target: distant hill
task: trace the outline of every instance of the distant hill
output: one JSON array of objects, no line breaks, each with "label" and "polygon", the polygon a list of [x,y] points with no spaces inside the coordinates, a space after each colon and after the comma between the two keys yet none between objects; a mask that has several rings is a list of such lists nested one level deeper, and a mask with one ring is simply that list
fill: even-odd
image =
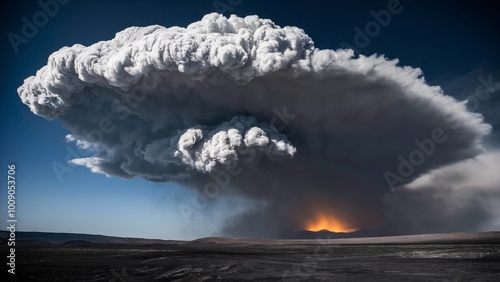
[{"label": "distant hill", "polygon": [[[160,240],[156,239],[126,238],[98,235],[66,233],[34,232],[16,232],[16,243],[23,245],[39,245],[62,244],[69,246],[86,246],[90,243],[125,244],[147,245],[151,246],[155,245],[159,246],[167,244],[224,244],[247,245],[279,245],[298,244],[302,245],[317,244],[329,244],[333,245],[356,244],[473,244],[477,243],[486,244],[500,244],[500,232],[467,232],[432,234],[427,234],[396,236],[370,237],[364,236],[369,233],[360,232],[346,233],[337,233],[324,230],[317,232],[304,230],[297,232],[297,239],[275,239],[241,238],[209,237],[197,239],[192,241]],[[7,241],[8,231],[0,231],[0,240],[3,246]],[[319,241],[316,239],[324,239]]]},{"label": "distant hill", "polygon": [[[244,245],[287,245],[291,244],[302,245],[320,244],[335,245],[355,245],[378,244],[500,244],[500,232],[468,232],[410,235],[374,237],[360,237],[352,238],[340,237],[346,234],[340,233],[336,233],[324,230],[325,231],[315,232],[307,231],[304,236],[310,237],[307,239],[265,239],[243,238],[206,237],[191,241],[187,244],[221,244]],[[315,233],[320,233],[317,237]]]},{"label": "distant hill", "polygon": [[[85,242],[96,243],[126,243],[143,244],[166,243],[172,243],[177,242],[172,240],[147,239],[139,238],[126,238],[109,236],[99,235],[68,233],[37,232],[30,232],[16,231],[16,241],[24,240],[28,241],[32,241],[32,243],[41,241],[55,244],[68,243],[81,243]],[[8,231],[3,231],[3,229],[0,233],[0,238],[2,238],[2,242],[6,239],[8,235]]]},{"label": "distant hill", "polygon": [[346,233],[340,232],[333,232],[326,230],[314,231],[304,230],[300,230],[295,233],[294,239],[329,239],[350,238],[354,238],[373,237],[375,232],[366,230],[361,230],[353,232]]}]

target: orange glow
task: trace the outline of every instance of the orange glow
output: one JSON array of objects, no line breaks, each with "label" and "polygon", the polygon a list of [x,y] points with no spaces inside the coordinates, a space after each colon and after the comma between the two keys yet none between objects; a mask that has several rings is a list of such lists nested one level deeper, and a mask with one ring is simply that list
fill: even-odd
[{"label": "orange glow", "polygon": [[334,218],[329,216],[322,215],[318,217],[313,221],[308,224],[306,229],[310,231],[314,231],[327,230],[332,232],[336,232],[347,233],[357,231],[358,229],[348,227],[348,226],[344,224],[340,221]]}]

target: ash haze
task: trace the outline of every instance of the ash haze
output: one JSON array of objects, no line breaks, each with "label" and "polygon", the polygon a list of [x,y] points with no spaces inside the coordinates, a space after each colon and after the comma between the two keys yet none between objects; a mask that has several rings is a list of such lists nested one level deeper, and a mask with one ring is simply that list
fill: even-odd
[{"label": "ash haze", "polygon": [[[49,120],[59,120],[68,133],[61,137],[84,153],[68,160],[70,165],[83,167],[94,173],[120,179],[140,179],[144,182],[176,183],[193,196],[169,203],[177,209],[187,229],[199,236],[219,235],[237,237],[289,238],[302,229],[347,232],[362,230],[375,235],[386,235],[462,231],[498,230],[500,226],[500,190],[498,141],[494,139],[498,116],[498,104],[489,104],[488,120],[463,97],[449,94],[443,78],[443,87],[426,82],[424,69],[399,63],[399,59],[384,55],[382,50],[375,54],[357,53],[349,48],[317,47],[314,39],[299,26],[277,25],[273,20],[255,15],[241,16],[210,13],[185,26],[131,26],[120,31],[112,38],[94,43],[69,45],[51,53],[46,64],[23,82],[17,90],[20,99],[34,114]],[[482,78],[490,84],[479,92],[497,99],[500,82],[495,75]]]}]

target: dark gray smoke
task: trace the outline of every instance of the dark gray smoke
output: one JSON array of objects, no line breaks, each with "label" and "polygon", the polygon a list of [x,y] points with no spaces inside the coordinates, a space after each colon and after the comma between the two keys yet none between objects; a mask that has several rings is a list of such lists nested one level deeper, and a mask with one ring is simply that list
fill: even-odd
[{"label": "dark gray smoke", "polygon": [[223,191],[224,197],[245,198],[260,204],[232,216],[225,222],[221,230],[225,235],[283,237],[291,231],[307,228],[308,222],[322,214],[333,217],[352,228],[381,228],[405,219],[387,216],[387,206],[404,207],[405,196],[386,205],[386,198],[392,189],[406,185],[421,175],[437,168],[474,157],[482,152],[481,141],[490,131],[482,116],[468,111],[464,103],[444,94],[440,87],[427,85],[419,69],[398,66],[398,61],[375,55],[354,57],[352,50],[322,50],[315,48],[312,39],[299,28],[276,26],[272,21],[255,16],[226,18],[218,14],[210,14],[185,28],[153,26],[129,28],[118,33],[115,38],[88,46],[77,45],[63,48],[50,56],[47,64],[17,89],[22,101],[36,114],[49,119],[59,118],[73,134],[67,138],[93,150],[94,156],[71,160],[98,173],[126,178],[139,177],[154,181],[174,181],[202,192],[215,175],[237,171],[230,179],[228,188]]}]

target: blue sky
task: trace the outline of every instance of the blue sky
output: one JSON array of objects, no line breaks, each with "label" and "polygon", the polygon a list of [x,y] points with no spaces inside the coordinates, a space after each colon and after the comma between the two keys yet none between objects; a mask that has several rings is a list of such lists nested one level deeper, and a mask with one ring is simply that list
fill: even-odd
[{"label": "blue sky", "polygon": [[[42,8],[34,1],[11,1],[2,8],[2,52],[3,56],[1,106],[2,119],[1,158],[5,175],[7,164],[14,163],[17,167],[17,212],[19,230],[84,233],[136,237],[171,239],[188,239],[210,234],[195,233],[186,225],[177,208],[177,203],[191,200],[193,193],[173,183],[153,183],[140,179],[126,180],[92,173],[87,168],[72,166],[72,171],[63,174],[61,182],[51,166],[55,162],[67,165],[65,135],[69,134],[57,120],[48,121],[31,113],[18,97],[16,90],[24,80],[45,64],[49,55],[63,46],[70,46],[77,43],[87,45],[114,37],[115,33],[129,26],[144,26],[156,24],[167,26],[185,26],[216,10],[212,1],[72,1],[59,7],[59,11],[25,44],[21,44],[16,54],[7,37],[8,32],[21,33],[23,16],[31,19]],[[500,38],[493,8],[487,1],[411,1],[401,0],[402,11],[390,20],[361,52],[368,55],[376,53],[399,59],[401,64],[421,68],[430,84],[437,81],[452,90],[457,78],[466,76],[465,89],[471,89],[478,82],[468,73],[475,72],[486,75],[500,69]],[[239,16],[255,14],[272,20],[280,26],[297,26],[304,29],[320,49],[336,49],[344,42],[354,46],[355,27],[364,28],[373,18],[369,11],[386,9],[388,1],[342,1],[345,3],[329,4],[325,1],[255,1],[243,0],[231,10]],[[2,218],[6,219],[6,200],[0,203]],[[5,199],[6,189],[4,184],[2,191]]]}]

